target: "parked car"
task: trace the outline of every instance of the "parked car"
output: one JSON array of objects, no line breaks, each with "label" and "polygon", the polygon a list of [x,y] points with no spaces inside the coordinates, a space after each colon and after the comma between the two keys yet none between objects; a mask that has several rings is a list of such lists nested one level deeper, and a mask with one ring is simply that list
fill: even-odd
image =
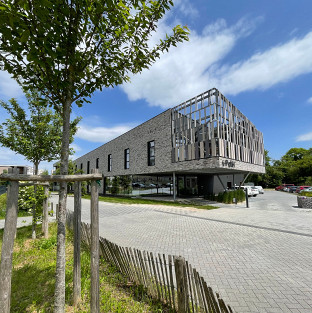
[{"label": "parked car", "polygon": [[294,193],[296,190],[298,186],[290,186],[289,188],[289,192],[292,193]]},{"label": "parked car", "polygon": [[259,194],[264,194],[264,190],[262,186],[255,186],[255,189],[256,187],[259,191]]},{"label": "parked car", "polygon": [[293,184],[283,184],[281,185],[276,187],[275,190],[284,190],[282,189],[287,188],[293,186],[295,185]]},{"label": "parked car", "polygon": [[298,193],[304,189],[307,188],[312,187],[310,186],[298,186],[295,192]]},{"label": "parked car", "polygon": [[259,194],[259,190],[256,187],[252,186],[244,186],[240,187],[243,188],[245,192],[247,189],[247,193],[248,197],[252,197],[251,196],[255,197]]},{"label": "parked car", "polygon": [[132,187],[140,188],[144,188],[146,186],[142,183],[134,183],[133,182]]},{"label": "parked car", "polygon": [[311,186],[309,187],[303,188],[303,189],[298,192],[300,193],[305,192],[308,191],[306,192],[311,192],[312,191],[312,187]]}]

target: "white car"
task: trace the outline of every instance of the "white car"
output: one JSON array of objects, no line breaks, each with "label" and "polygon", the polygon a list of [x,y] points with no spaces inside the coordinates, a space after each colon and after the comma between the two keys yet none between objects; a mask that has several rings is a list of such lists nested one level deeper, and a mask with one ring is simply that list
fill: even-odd
[{"label": "white car", "polygon": [[255,189],[256,187],[259,191],[259,194],[264,194],[264,190],[262,186],[255,186]]},{"label": "white car", "polygon": [[247,190],[247,195],[250,196],[256,197],[259,193],[259,191],[256,187],[252,186],[242,186],[243,189],[244,187],[244,191]]}]

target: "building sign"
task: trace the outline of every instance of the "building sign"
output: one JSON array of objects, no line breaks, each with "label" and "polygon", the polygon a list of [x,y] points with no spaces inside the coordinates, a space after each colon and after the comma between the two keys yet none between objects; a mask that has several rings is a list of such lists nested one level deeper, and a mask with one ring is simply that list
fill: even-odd
[{"label": "building sign", "polygon": [[235,163],[236,162],[232,161],[224,160],[226,161],[222,161],[222,166],[226,166],[224,167],[228,166],[227,167],[231,168],[235,167]]}]

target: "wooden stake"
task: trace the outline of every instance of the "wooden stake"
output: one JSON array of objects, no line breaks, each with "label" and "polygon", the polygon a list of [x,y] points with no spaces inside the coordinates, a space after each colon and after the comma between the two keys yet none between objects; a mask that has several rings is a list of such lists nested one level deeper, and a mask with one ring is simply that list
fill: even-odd
[{"label": "wooden stake", "polygon": [[0,282],[0,313],[10,313],[11,286],[12,266],[12,261],[14,241],[16,233],[17,220],[18,206],[18,202],[19,182],[11,182],[8,188],[7,197],[7,207],[3,237],[2,250],[1,257]]},{"label": "wooden stake", "polygon": [[49,187],[44,187],[44,194],[46,198],[43,202],[43,214],[42,225],[42,229],[45,238],[48,238],[48,230],[49,226],[48,221],[49,223],[48,218],[49,214],[48,213],[48,203]]},{"label": "wooden stake", "polygon": [[75,182],[74,185],[74,260],[73,283],[73,303],[76,307],[80,301],[81,297],[81,258],[80,254],[81,248],[81,182]]},{"label": "wooden stake", "polygon": [[[99,223],[98,200],[98,185],[96,181],[92,181],[91,186],[91,313],[100,313],[99,304]],[[94,172],[94,170],[91,171]]]}]

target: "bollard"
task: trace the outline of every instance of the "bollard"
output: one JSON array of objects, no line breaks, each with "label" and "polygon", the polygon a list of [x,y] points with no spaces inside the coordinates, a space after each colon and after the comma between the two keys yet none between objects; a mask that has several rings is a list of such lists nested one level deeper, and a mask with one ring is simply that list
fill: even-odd
[{"label": "bollard", "polygon": [[245,191],[246,201],[246,207],[249,208],[249,202],[248,195],[248,191],[246,187]]}]

